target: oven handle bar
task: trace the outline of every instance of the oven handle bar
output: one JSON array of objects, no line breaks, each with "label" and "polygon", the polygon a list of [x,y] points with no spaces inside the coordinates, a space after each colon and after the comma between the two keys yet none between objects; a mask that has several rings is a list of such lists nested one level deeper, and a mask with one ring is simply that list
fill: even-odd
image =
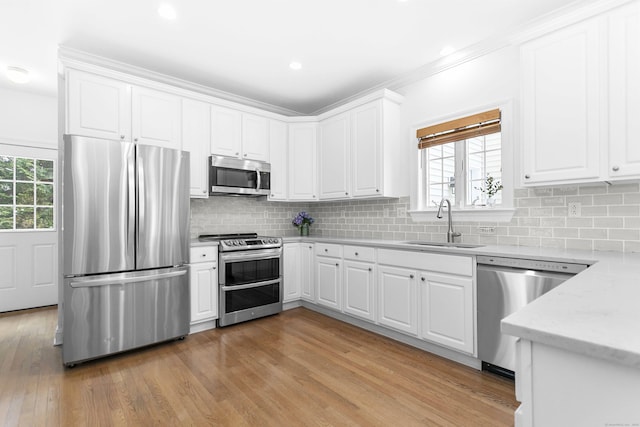
[{"label": "oven handle bar", "polygon": [[275,249],[253,250],[246,250],[235,252],[229,252],[221,253],[219,256],[221,262],[228,261],[246,261],[264,259],[270,259],[277,258],[281,257],[282,253],[282,248]]},{"label": "oven handle bar", "polygon": [[231,286],[225,286],[223,285],[219,287],[223,291],[227,291],[247,289],[275,284],[281,282],[281,281],[280,277],[279,279],[272,280],[255,283],[251,283],[243,285]]}]

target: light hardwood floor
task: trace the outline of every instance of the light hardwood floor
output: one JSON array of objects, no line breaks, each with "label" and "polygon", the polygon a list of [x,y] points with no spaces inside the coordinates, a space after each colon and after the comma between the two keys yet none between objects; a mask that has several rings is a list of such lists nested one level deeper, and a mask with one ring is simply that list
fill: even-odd
[{"label": "light hardwood floor", "polygon": [[144,426],[148,425],[295,426],[512,426],[516,403],[513,382],[487,373],[483,373],[299,307],[265,319],[190,335],[183,341],[176,341],[78,365],[72,369],[62,368],[60,348],[51,346],[57,317],[56,307],[0,314],[0,424],[8,426]]}]

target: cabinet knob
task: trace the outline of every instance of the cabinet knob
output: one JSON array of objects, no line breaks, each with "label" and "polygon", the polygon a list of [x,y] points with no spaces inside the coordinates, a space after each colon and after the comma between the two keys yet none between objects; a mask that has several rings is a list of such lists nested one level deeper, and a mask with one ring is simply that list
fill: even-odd
[{"label": "cabinet knob", "polygon": [[238,156],[239,154],[239,152],[236,152],[235,155]]},{"label": "cabinet knob", "polygon": [[530,175],[529,174],[525,174],[524,178],[526,179],[530,179]]},{"label": "cabinet knob", "polygon": [[411,278],[409,279],[413,279],[414,277],[414,276],[412,273],[409,277]]},{"label": "cabinet knob", "polygon": [[358,256],[359,255],[358,252],[355,252],[355,256]]},{"label": "cabinet knob", "polygon": [[310,249],[312,249],[312,246],[307,247]]},{"label": "cabinet knob", "polygon": [[245,153],[244,156],[245,157],[249,156]]},{"label": "cabinet knob", "polygon": [[426,281],[425,277],[421,277],[421,281],[424,281],[422,282]]},{"label": "cabinet knob", "polygon": [[203,190],[202,193],[205,194],[206,194],[206,190]]},{"label": "cabinet knob", "polygon": [[380,192],[380,190],[378,189],[376,189],[376,192]]},{"label": "cabinet knob", "polygon": [[324,251],[327,252],[328,252],[328,249],[325,248]]},{"label": "cabinet knob", "polygon": [[370,268],[369,266],[368,271],[371,272],[372,270],[371,266]]},{"label": "cabinet knob", "polygon": [[338,267],[339,265],[339,263],[336,263],[335,266]]},{"label": "cabinet knob", "polygon": [[275,194],[271,193],[271,197],[274,197],[274,195]]},{"label": "cabinet knob", "polygon": [[311,197],[315,198],[317,196],[315,194]]},{"label": "cabinet knob", "polygon": [[620,171],[619,170],[619,166],[615,165],[617,166],[613,166],[612,169],[614,172]]},{"label": "cabinet knob", "polygon": [[125,137],[125,135],[120,135],[120,138],[123,140]]},{"label": "cabinet knob", "polygon": [[205,257],[206,257],[206,254],[203,254],[200,256]]},{"label": "cabinet knob", "polygon": [[216,267],[212,267],[212,270],[216,270]]},{"label": "cabinet knob", "polygon": [[348,195],[350,193],[346,192],[345,191],[345,195]]}]

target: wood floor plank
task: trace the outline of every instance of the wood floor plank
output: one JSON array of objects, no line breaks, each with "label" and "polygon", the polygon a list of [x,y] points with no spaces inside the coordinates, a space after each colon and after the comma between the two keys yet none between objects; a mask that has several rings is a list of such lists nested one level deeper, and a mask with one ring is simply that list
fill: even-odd
[{"label": "wood floor plank", "polygon": [[513,382],[488,373],[484,373],[308,310],[300,308],[255,321],[191,335],[183,341],[174,341],[81,364],[70,370],[62,366],[60,348],[51,346],[57,317],[56,307],[0,314],[0,426],[63,426],[80,425],[113,426],[204,425],[229,426],[462,426],[513,426],[513,416],[516,406]]}]

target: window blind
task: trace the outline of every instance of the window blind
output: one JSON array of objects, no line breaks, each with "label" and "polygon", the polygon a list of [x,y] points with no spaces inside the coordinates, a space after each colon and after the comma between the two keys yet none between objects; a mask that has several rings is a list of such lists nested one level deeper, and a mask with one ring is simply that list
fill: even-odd
[{"label": "window blind", "polygon": [[430,126],[417,130],[418,148],[423,149],[448,143],[499,132],[501,131],[500,109],[495,109],[488,111]]}]

